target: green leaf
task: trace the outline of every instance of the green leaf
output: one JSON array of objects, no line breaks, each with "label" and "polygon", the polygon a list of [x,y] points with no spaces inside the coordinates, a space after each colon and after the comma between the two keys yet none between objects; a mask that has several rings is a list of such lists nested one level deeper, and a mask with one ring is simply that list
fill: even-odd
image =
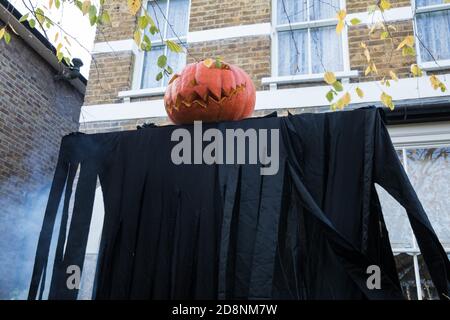
[{"label": "green leaf", "polygon": [[101,17],[101,22],[105,24],[110,24],[111,22],[109,14],[107,11],[103,11]]},{"label": "green leaf", "polygon": [[343,91],[343,87],[341,82],[339,81],[335,81],[332,85],[334,89],[338,92],[339,92]]},{"label": "green leaf", "polygon": [[383,31],[380,35],[380,39],[387,39],[389,36],[389,32],[387,31]]},{"label": "green leaf", "polygon": [[156,76],[156,81],[160,81],[162,79],[163,75],[162,71],[161,73],[160,71]]},{"label": "green leaf", "polygon": [[55,5],[57,9],[59,9],[61,4],[60,1],[61,0],[55,0]]},{"label": "green leaf", "polygon": [[172,52],[179,53],[183,52],[183,48],[177,43],[173,41],[169,40],[166,40],[166,43],[168,47]]},{"label": "green leaf", "polygon": [[160,55],[158,58],[157,63],[158,67],[163,68],[166,66],[167,62],[167,57],[164,55]]},{"label": "green leaf", "polygon": [[4,37],[6,44],[9,44],[11,39],[11,38],[10,34],[6,31],[4,33]]},{"label": "green leaf", "polygon": [[138,17],[138,25],[140,29],[144,29],[148,26],[149,22],[147,16],[145,15]]},{"label": "green leaf", "polygon": [[89,9],[89,18],[91,26],[92,26],[96,23],[97,19],[97,8],[93,5],[91,5]]},{"label": "green leaf", "polygon": [[29,13],[26,13],[26,14],[22,16],[19,20],[20,24],[21,23],[27,20],[29,15]]},{"label": "green leaf", "polygon": [[149,30],[152,35],[153,35],[159,32],[159,29],[155,26],[151,26]]},{"label": "green leaf", "polygon": [[333,101],[334,97],[334,92],[333,90],[329,90],[326,95],[327,100],[331,103]]},{"label": "green leaf", "polygon": [[58,52],[57,53],[57,58],[59,62],[61,62],[64,56],[62,52],[60,51]]},{"label": "green leaf", "polygon": [[35,11],[35,16],[37,20],[38,20],[40,24],[43,24],[45,20],[45,15],[44,11],[40,8],[37,8]]},{"label": "green leaf", "polygon": [[147,35],[145,35],[144,34],[143,39],[141,46],[141,49],[145,51],[150,51],[151,49],[151,41]]},{"label": "green leaf", "polygon": [[361,23],[361,20],[357,18],[354,18],[350,20],[350,23],[353,25],[357,25]]},{"label": "green leaf", "polygon": [[413,47],[405,46],[402,49],[402,55],[405,56],[415,56],[416,54],[415,49]]},{"label": "green leaf", "polygon": [[28,21],[31,28],[35,28],[36,22],[34,19],[31,19]]}]

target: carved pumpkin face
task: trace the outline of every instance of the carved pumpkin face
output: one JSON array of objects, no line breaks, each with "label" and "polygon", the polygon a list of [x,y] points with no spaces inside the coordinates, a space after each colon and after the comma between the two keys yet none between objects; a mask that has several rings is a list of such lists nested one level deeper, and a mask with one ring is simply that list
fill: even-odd
[{"label": "carved pumpkin face", "polygon": [[190,64],[186,66],[180,74],[175,74],[169,82],[168,86],[165,93],[164,100],[166,111],[170,119],[176,124],[189,124],[196,120],[200,120],[206,122],[215,122],[222,121],[239,120],[250,116],[254,109],[256,97],[255,90],[253,83],[247,74],[240,68],[224,62],[215,63],[211,58],[204,61]]}]

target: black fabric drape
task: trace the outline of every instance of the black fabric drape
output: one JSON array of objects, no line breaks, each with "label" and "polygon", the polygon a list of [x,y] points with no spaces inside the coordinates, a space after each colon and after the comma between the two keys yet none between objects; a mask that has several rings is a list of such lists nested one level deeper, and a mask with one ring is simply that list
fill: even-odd
[{"label": "black fabric drape", "polygon": [[[449,297],[450,288],[450,263],[397,157],[379,112],[374,108],[365,108],[352,111],[249,119],[241,121],[204,125],[203,131],[214,127],[224,132],[228,129],[278,129],[280,133],[279,146],[279,171],[274,175],[260,175],[261,164],[197,164],[174,165],[171,160],[171,151],[176,142],[171,142],[171,135],[176,126],[150,127],[135,131],[88,135],[71,135],[64,137],[39,241],[28,299],[41,298],[52,233],[59,205],[62,200],[62,216],[49,295],[50,299],[76,299],[79,290],[69,290],[66,285],[66,270],[69,265],[83,266],[97,178],[103,191],[105,214],[95,282],[94,298],[99,299],[403,299],[384,220],[374,183],[381,185],[405,208],[425,261],[441,298]],[[381,289],[368,289],[366,268],[377,264],[381,270]],[[72,214],[68,225],[69,202],[77,170],[79,171]],[[193,133],[193,126],[184,126],[188,130]]]}]

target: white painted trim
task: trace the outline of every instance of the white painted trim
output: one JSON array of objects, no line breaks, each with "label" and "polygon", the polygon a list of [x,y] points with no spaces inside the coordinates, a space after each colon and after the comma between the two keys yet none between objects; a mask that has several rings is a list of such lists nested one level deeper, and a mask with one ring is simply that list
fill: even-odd
[{"label": "white painted trim", "polygon": [[136,55],[138,54],[139,50],[136,44],[133,39],[125,39],[127,40],[122,40],[103,42],[99,42],[95,43],[93,48],[92,50],[92,54],[106,53],[115,52],[131,51],[132,52]]},{"label": "white painted trim", "polygon": [[131,90],[125,91],[121,91],[118,93],[118,97],[123,99],[132,98],[146,97],[153,96],[163,95],[166,89],[165,85],[164,87],[160,87],[141,89]]},{"label": "white painted trim", "polygon": [[[429,78],[425,76],[418,78],[407,78],[401,79],[397,82],[392,81],[390,88],[380,86],[379,81],[352,83],[345,85],[345,89],[352,92],[352,103],[357,104],[364,104],[379,103],[382,89],[393,97],[394,102],[417,99],[417,101],[424,99],[441,97],[450,100],[450,90],[444,93],[439,90],[434,90],[429,83]],[[324,85],[274,90],[256,91],[256,110],[291,108],[304,108],[326,106],[330,105],[325,96],[330,89],[330,86]],[[97,105],[87,106],[83,106],[80,118],[80,123],[87,122],[115,120],[134,119],[150,117],[162,117],[166,116],[163,99],[154,99],[156,100]],[[448,87],[450,87],[450,74],[440,75],[441,81]],[[353,92],[357,86],[364,91],[364,97],[360,98]]]},{"label": "white painted trim", "polygon": [[[269,77],[265,77],[261,79],[261,83],[264,85],[275,83],[278,84],[306,83],[311,82],[318,82],[323,81],[324,77],[324,73],[320,73],[318,74],[313,74],[295,75],[289,76]],[[357,70],[352,71],[344,72],[335,72],[335,76],[339,79],[346,78],[351,78],[358,77],[359,74]]]},{"label": "white painted trim", "polygon": [[428,71],[433,71],[446,69],[450,69],[450,59],[445,59],[447,60],[438,60],[437,63],[434,61],[424,62],[420,63],[420,66],[423,70]]},{"label": "white painted trim", "polygon": [[368,25],[385,20],[387,22],[391,22],[409,20],[413,19],[413,12],[410,5],[404,7],[394,8],[384,11],[382,16],[381,12],[378,10],[373,13],[363,12],[353,13],[346,15],[346,22],[350,24],[350,22],[353,18],[357,18],[361,20],[361,24],[366,24]]},{"label": "white painted trim", "polygon": [[187,43],[196,43],[201,42],[221,40],[233,38],[247,37],[251,36],[270,35],[271,29],[271,23],[261,23],[255,24],[243,25],[228,27],[189,32],[187,36]]},{"label": "white painted trim", "polygon": [[416,12],[417,14],[422,13],[432,12],[445,10],[449,10],[450,8],[450,3],[443,3],[439,4],[426,6],[416,8]]},{"label": "white painted trim", "polygon": [[396,147],[425,147],[423,146],[431,147],[446,144],[450,144],[450,121],[443,122],[423,123],[415,124],[393,125],[389,126],[388,129],[392,141]]}]

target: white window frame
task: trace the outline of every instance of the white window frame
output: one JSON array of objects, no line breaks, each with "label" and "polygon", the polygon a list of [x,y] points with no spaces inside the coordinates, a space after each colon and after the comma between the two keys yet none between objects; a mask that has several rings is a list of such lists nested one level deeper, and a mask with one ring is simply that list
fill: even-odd
[{"label": "white window frame", "polygon": [[[161,85],[157,87],[145,88],[141,88],[142,81],[145,56],[145,51],[141,50],[138,47],[138,52],[135,56],[135,60],[134,65],[132,83],[132,90],[139,90],[143,96],[162,95],[165,91],[166,87],[163,81],[161,81]],[[162,37],[164,41],[169,40],[179,43],[180,40],[183,44],[187,44],[187,39],[189,28],[190,16],[191,4],[191,0],[187,0],[188,2],[188,16],[186,28],[186,32],[184,36],[167,38]],[[160,39],[152,41],[152,49],[161,46],[165,46],[164,53],[167,57],[168,50],[167,46]],[[166,10],[165,15],[168,19],[168,13],[171,0],[167,0],[167,6]],[[146,9],[148,7],[148,3],[155,0],[145,0],[142,7]],[[164,36],[167,33],[168,23],[164,21],[164,28],[163,32]],[[144,13],[144,9],[142,9],[142,13]]]},{"label": "white window frame", "polygon": [[[271,49],[271,77],[262,79],[262,84],[269,84],[272,89],[276,89],[276,84],[311,82],[318,82],[323,81],[323,73],[312,73],[312,64],[310,60],[308,67],[308,74],[280,76],[278,68],[278,32],[283,31],[290,30],[289,24],[278,25],[277,19],[278,9],[278,0],[272,0],[272,14],[271,18],[272,22],[271,38],[272,42]],[[341,37],[343,64],[343,70],[341,71],[335,72],[337,78],[346,79],[358,76],[358,71],[351,71],[350,68],[349,49],[348,40],[348,28],[346,24],[342,30]],[[309,56],[311,60],[311,42],[310,29],[315,27],[336,26],[338,22],[338,18],[328,18],[330,19],[325,19],[310,21],[290,23],[293,30],[306,29],[308,30],[308,44]],[[345,0],[340,0],[339,3],[341,9],[345,8],[346,4]],[[309,6],[307,6],[307,14],[309,17]],[[333,72],[337,70],[329,70]]]},{"label": "white window frame", "polygon": [[[450,10],[450,3],[444,3],[432,5],[421,7],[416,7],[416,0],[411,0],[411,7],[414,14],[413,25],[415,37],[415,46],[417,54],[417,63],[423,70],[428,71],[432,71],[446,69],[450,68],[450,59],[437,59],[437,63],[434,61],[422,61],[421,52],[421,45],[419,40],[417,36],[418,35],[417,20],[417,15],[423,13],[427,13],[439,11]],[[450,39],[447,40],[450,41]]]},{"label": "white window frame", "polygon": [[[428,148],[450,146],[450,122],[443,122],[441,123],[425,123],[410,125],[399,125],[389,126],[388,130],[396,150],[402,150],[402,160],[405,171],[408,173],[408,164],[406,150],[417,148]],[[414,235],[411,229],[412,247],[403,247],[392,248],[394,256],[404,253],[413,257],[413,263],[417,294],[418,300],[422,300],[422,292],[418,257],[421,253]],[[444,247],[445,252],[450,256],[450,247]]]}]

